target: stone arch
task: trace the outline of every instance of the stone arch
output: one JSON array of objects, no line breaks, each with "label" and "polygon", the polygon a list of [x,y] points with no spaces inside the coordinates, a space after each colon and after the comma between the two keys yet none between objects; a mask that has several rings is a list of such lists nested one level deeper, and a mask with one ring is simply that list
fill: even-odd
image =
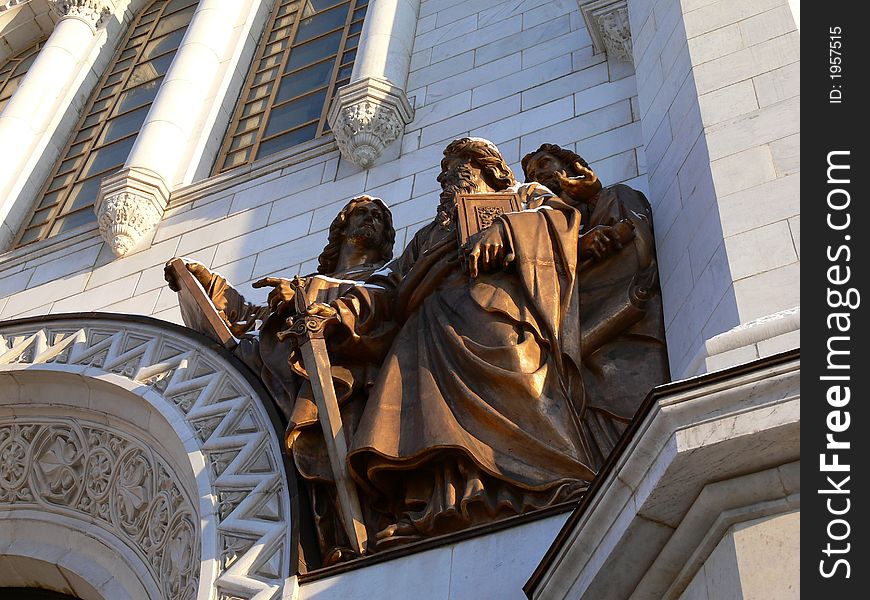
[{"label": "stone arch", "polygon": [[[274,413],[264,392],[247,369],[217,345],[189,330],[150,318],[89,314],[0,322],[0,561],[34,560],[57,565],[96,590],[103,598],[271,598],[281,591],[295,555],[291,519],[291,492]],[[132,575],[107,582],[98,575],[103,549],[114,555]],[[70,551],[71,543],[53,548],[48,542],[87,534]],[[43,544],[20,537],[29,522],[28,533],[46,538]],[[89,570],[81,559],[90,556],[96,568]],[[100,588],[109,582],[115,590]]]}]

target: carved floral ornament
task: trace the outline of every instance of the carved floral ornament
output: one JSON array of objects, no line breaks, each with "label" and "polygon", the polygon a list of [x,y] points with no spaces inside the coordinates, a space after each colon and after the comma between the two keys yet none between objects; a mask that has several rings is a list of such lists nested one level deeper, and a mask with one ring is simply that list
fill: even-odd
[{"label": "carved floral ornament", "polygon": [[115,7],[115,0],[50,0],[50,5],[54,11],[61,17],[67,17],[81,20],[86,23],[94,30],[100,27]]},{"label": "carved floral ornament", "polygon": [[633,50],[631,33],[628,15],[627,0],[578,0],[582,14],[593,42],[595,52],[605,52],[613,59],[633,63]]},{"label": "carved floral ornament", "polygon": [[193,502],[183,491],[170,467],[141,442],[104,425],[74,419],[24,419],[0,422],[0,510],[4,504],[18,508],[33,507],[90,521],[112,533],[136,551],[162,589],[162,597],[167,600],[195,599],[198,589],[199,561],[192,558],[200,555],[198,519]]},{"label": "carved floral ornament", "polygon": [[[198,514],[195,498],[188,498],[168,462],[132,434],[102,423],[65,416],[62,408],[56,416],[13,416],[0,392],[0,517],[15,519],[15,509],[29,508],[93,523],[117,537],[135,551],[161,585],[164,599],[202,598],[201,587],[214,587],[213,598],[272,597],[282,589],[289,569],[290,527],[289,492],[282,462],[280,444],[259,398],[231,363],[197,342],[156,324],[60,318],[56,322],[0,327],[0,372],[32,371],[62,371],[117,384],[163,411],[168,422],[183,421],[194,435],[192,440],[207,467],[208,478],[197,477],[200,497],[213,497],[215,503],[210,514]],[[202,563],[213,561],[212,581],[198,581]]]},{"label": "carved floral ornament", "polygon": [[405,125],[413,121],[413,111],[403,91],[385,80],[371,78],[352,83],[340,89],[330,109],[328,120],[342,155],[364,169],[370,168],[388,146],[402,135]]},{"label": "carved floral ornament", "polygon": [[161,212],[157,210],[149,197],[129,191],[125,191],[106,197],[99,207],[98,215],[98,223],[101,235],[110,247],[116,256],[124,256],[143,238],[145,234],[153,229],[160,220]]}]

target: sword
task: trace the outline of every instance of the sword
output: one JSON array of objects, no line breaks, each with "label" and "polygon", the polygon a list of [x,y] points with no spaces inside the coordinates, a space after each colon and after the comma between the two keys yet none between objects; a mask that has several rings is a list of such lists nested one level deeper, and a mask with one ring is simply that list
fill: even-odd
[{"label": "sword", "polygon": [[326,447],[337,490],[340,518],[354,551],[361,557],[367,548],[367,536],[357,490],[348,472],[347,463],[348,450],[338,403],[331,375],[331,366],[323,333],[326,323],[330,317],[306,314],[308,303],[305,292],[305,280],[296,276],[292,281],[296,290],[295,297],[296,316],[288,319],[289,328],[276,335],[282,341],[288,337],[294,337],[302,354],[303,363],[308,373],[316,403],[319,418],[326,443]]}]

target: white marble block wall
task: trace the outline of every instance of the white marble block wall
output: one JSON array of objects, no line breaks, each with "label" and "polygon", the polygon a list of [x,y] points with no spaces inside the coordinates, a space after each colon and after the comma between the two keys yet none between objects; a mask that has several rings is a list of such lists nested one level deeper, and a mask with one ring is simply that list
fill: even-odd
[{"label": "white marble block wall", "polygon": [[523,588],[568,517],[567,512],[543,519],[405,556],[397,559],[300,585],[297,600],[322,600],[376,598],[383,600],[515,600],[526,600]]},{"label": "white marble block wall", "polygon": [[173,191],[165,217],[153,233],[125,257],[116,259],[95,232],[63,240],[52,239],[0,255],[0,320],[40,314],[95,310],[149,315],[180,323],[176,296],[164,285],[163,262],[175,255],[190,256],[219,271],[254,300],[264,299],[266,290],[254,290],[247,284],[264,276],[313,272],[333,217],[349,198],[364,193],[381,196],[391,206],[397,231],[397,254],[418,228],[433,218],[438,199],[436,178],[444,146],[454,138],[469,134],[493,139],[520,179],[520,158],[544,142],[558,143],[585,155],[607,184],[623,182],[648,192],[635,79],[629,64],[608,61],[604,54],[596,54],[575,0],[422,0],[407,90],[417,112],[402,139],[388,148],[380,164],[365,172],[342,158],[330,138],[316,140],[232,172],[198,181]]},{"label": "white marble block wall", "polygon": [[[629,0],[641,120],[655,220],[672,375],[677,378],[694,374],[706,357],[705,341],[735,327],[799,305],[800,224],[799,189],[799,33],[788,0]],[[735,355],[733,364],[758,356],[757,350]]]}]

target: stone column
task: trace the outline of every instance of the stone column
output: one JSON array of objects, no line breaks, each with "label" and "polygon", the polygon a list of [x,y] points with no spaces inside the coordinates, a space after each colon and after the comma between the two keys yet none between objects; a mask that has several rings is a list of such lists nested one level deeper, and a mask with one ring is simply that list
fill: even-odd
[{"label": "stone column", "polygon": [[413,111],[405,93],[420,4],[420,0],[373,0],[369,5],[352,74],[350,83],[339,90],[328,114],[328,120],[343,156],[363,168],[371,167],[387,146],[401,136],[405,126],[413,120]]},{"label": "stone column", "polygon": [[117,3],[113,0],[52,0],[51,5],[60,17],[50,37],[0,116],[0,148],[4,148],[4,165],[0,172],[0,248],[6,248],[17,232],[23,218],[30,207],[20,196],[29,178],[38,144],[57,116],[67,108],[62,105],[68,90],[74,86],[92,49],[96,33]]},{"label": "stone column", "polygon": [[161,220],[171,192],[179,184],[188,162],[187,150],[198,126],[212,109],[209,99],[220,75],[229,47],[235,45],[237,36],[233,35],[242,9],[246,10],[249,3],[220,0],[201,0],[181,44],[142,127],[123,169],[103,181],[95,207],[101,234],[116,255],[124,256]]}]

